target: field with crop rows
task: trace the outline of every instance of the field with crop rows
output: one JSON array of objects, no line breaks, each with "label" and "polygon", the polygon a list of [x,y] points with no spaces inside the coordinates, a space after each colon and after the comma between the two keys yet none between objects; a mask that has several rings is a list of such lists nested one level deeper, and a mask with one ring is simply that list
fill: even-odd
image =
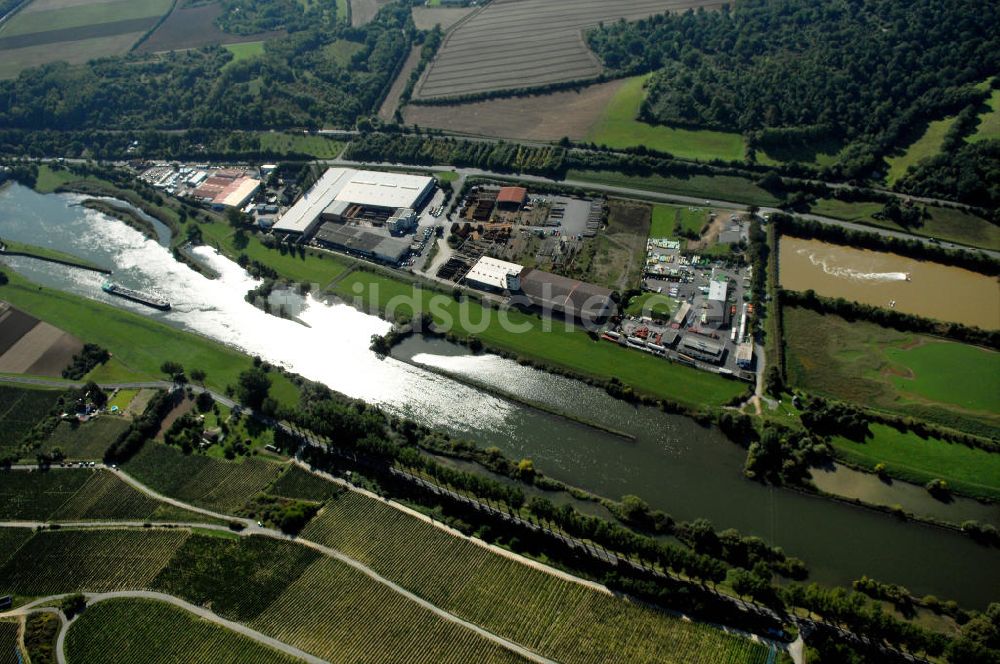
[{"label": "field with crop rows", "polygon": [[496,0],[450,32],[424,77],[417,87],[414,97],[424,99],[456,96],[498,90],[541,86],[557,82],[593,78],[601,73],[602,67],[584,42],[583,29],[622,18],[634,20],[671,10],[680,11],[693,7],[722,5],[716,0],[620,0],[614,3],[598,0]]},{"label": "field with crop rows", "polygon": [[108,446],[123,432],[130,426],[131,421],[118,416],[108,415],[73,427],[70,422],[61,422],[42,446],[43,451],[49,452],[58,447],[69,460],[101,460]]},{"label": "field with crop rows", "polygon": [[0,78],[11,78],[24,68],[60,60],[78,63],[94,58],[124,53],[171,8],[171,0],[33,0],[0,29]]},{"label": "field with crop rows", "polygon": [[0,664],[19,664],[19,659],[17,653],[18,649],[19,623],[15,621],[0,621]]},{"label": "field with crop rows", "polygon": [[108,471],[65,470],[48,474],[79,473],[89,475],[87,482],[65,503],[48,517],[52,520],[64,520],[115,519],[122,520],[131,519],[140,520],[149,517],[159,506],[159,502],[142,493],[130,486]]},{"label": "field with crop rows", "polygon": [[33,531],[26,528],[4,528],[0,530],[0,565],[2,565],[13,556],[18,549],[32,537]]},{"label": "field with crop rows", "polygon": [[179,549],[169,564],[153,582],[152,587],[163,592],[183,598],[195,604],[211,603],[214,611],[230,619],[244,622],[257,616],[317,559],[321,556],[314,551],[289,542],[260,537],[234,539],[195,534],[191,536]]},{"label": "field with crop rows", "polygon": [[22,437],[38,423],[55,405],[62,392],[54,390],[43,390],[4,386],[0,386],[0,436],[0,454],[16,449]]},{"label": "field with crop rows", "polygon": [[165,664],[177,662],[211,662],[215,664],[292,664],[298,660],[206,620],[194,616],[180,608],[162,602],[138,599],[113,599],[100,602],[88,608],[72,626],[66,637],[67,656],[71,662],[101,662],[105,664]]},{"label": "field with crop rows", "polygon": [[350,492],[333,499],[303,532],[303,537],[334,547],[369,565],[379,573],[445,609],[555,660],[589,662],[765,662],[768,650],[745,639],[723,633],[706,626],[683,622],[670,616],[618,600],[611,595],[560,578],[489,551],[466,540],[460,539],[377,501]]},{"label": "field with crop rows", "polygon": [[249,458],[241,462],[229,462],[198,455],[184,455],[177,449],[165,445],[148,443],[143,450],[125,465],[125,469],[137,479],[158,492],[201,507],[227,513],[235,511],[277,478],[282,466],[276,463]]},{"label": "field with crop rows", "polygon": [[346,490],[333,483],[306,471],[297,466],[292,466],[275,481],[267,490],[269,494],[287,498],[320,502],[324,501]]},{"label": "field with crop rows", "polygon": [[377,584],[359,572],[335,560],[321,559],[313,564],[265,611],[249,626],[330,661],[451,662],[458,664],[475,661],[512,662],[521,660],[460,626],[445,621],[381,584]]},{"label": "field with crop rows", "polygon": [[57,530],[38,532],[16,552],[0,569],[0,594],[45,595],[85,590],[95,592],[106,592],[123,589],[146,588],[167,563],[189,534],[185,531],[151,530]]},{"label": "field with crop rows", "polygon": [[0,478],[0,518],[7,520],[45,520],[75,495],[92,476],[92,471],[82,470],[55,470],[46,472],[4,471]]}]

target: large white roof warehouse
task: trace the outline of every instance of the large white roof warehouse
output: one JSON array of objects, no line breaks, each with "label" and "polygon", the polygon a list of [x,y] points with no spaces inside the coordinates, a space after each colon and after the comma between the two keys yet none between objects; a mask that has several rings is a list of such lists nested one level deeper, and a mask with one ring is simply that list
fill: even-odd
[{"label": "large white roof warehouse", "polygon": [[364,171],[347,168],[329,168],[310,190],[303,195],[295,205],[285,212],[273,227],[275,231],[310,235],[321,222],[321,215],[326,208],[336,201],[364,206],[393,210],[401,208],[417,209],[434,187],[434,178],[427,176],[417,176],[395,173]]}]

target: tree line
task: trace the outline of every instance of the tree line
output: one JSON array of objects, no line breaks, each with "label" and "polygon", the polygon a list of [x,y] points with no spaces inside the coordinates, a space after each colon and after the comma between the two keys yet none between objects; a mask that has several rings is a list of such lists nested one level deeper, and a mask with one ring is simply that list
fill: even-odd
[{"label": "tree line", "polygon": [[745,0],[723,10],[665,14],[632,23],[620,22],[602,26],[588,34],[589,43],[608,67],[622,74],[653,72],[639,118],[655,123],[739,131],[764,144],[823,139],[850,143],[835,172],[866,177],[875,168],[883,167],[881,158],[909,136],[909,127],[958,111],[984,96],[974,86],[1000,71],[1000,9],[994,4],[968,0],[940,0],[844,2],[840,0]]}]

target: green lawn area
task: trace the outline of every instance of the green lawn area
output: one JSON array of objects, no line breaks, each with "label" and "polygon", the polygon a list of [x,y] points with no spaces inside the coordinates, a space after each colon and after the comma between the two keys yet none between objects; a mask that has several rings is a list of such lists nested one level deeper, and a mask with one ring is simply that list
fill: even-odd
[{"label": "green lawn area", "polygon": [[822,395],[929,420],[982,435],[995,436],[1000,430],[1000,353],[924,335],[905,333],[861,321],[849,321],[836,316],[824,316],[802,308],[785,307],[783,311],[788,379],[792,386]]},{"label": "green lawn area", "polygon": [[680,206],[661,204],[655,204],[652,208],[652,218],[649,237],[661,239],[674,237],[674,228],[677,218],[678,212],[684,208]]},{"label": "green lawn area", "polygon": [[843,201],[836,199],[819,199],[810,207],[810,213],[887,228],[904,231],[919,235],[987,249],[1000,250],[1000,228],[983,218],[956,208],[933,206],[924,206],[930,217],[923,220],[923,224],[915,228],[904,228],[894,222],[884,219],[876,219],[873,215],[883,209],[883,204],[872,201]]},{"label": "green lawn area", "polygon": [[349,0],[336,0],[336,14],[338,21],[349,22],[350,16]]},{"label": "green lawn area", "polygon": [[54,259],[92,267],[99,267],[91,262],[67,253],[45,247],[8,240],[0,238],[0,244],[4,245],[8,251],[23,253],[44,258],[50,258]]},{"label": "green lawn area", "polygon": [[326,56],[331,58],[338,64],[342,66],[349,65],[354,54],[362,50],[365,46],[361,43],[344,39],[338,39],[333,42],[323,47],[323,52]]},{"label": "green lawn area", "polygon": [[625,310],[627,314],[633,316],[648,315],[654,318],[668,319],[672,314],[676,306],[676,300],[665,295],[653,292],[646,292],[635,297],[629,302],[629,306]]},{"label": "green lawn area", "polygon": [[87,180],[93,182],[98,182],[97,178],[90,177],[82,178],[66,170],[55,170],[47,165],[40,165],[39,167],[35,190],[42,194],[53,193],[60,186],[73,181]]},{"label": "green lawn area", "polygon": [[973,142],[988,140],[1000,139],[1000,89],[995,89],[986,103],[990,110],[984,113],[979,116],[979,124],[974,133],[966,140]]},{"label": "green lawn area", "polygon": [[891,186],[904,176],[909,167],[916,164],[922,159],[936,155],[940,150],[944,137],[956,120],[956,115],[940,120],[930,122],[924,134],[913,143],[909,145],[901,155],[888,158],[889,169],[887,179],[887,183]]},{"label": "green lawn area", "polygon": [[756,159],[758,163],[772,166],[795,162],[817,167],[829,166],[837,162],[847,146],[841,140],[831,138],[824,140],[809,140],[796,143],[790,142],[778,148],[771,147],[769,152],[760,148],[757,152]]},{"label": "green lawn area", "polygon": [[433,173],[439,182],[452,182],[457,181],[458,177],[458,173],[454,171],[440,171]]},{"label": "green lawn area", "polygon": [[849,461],[871,468],[878,463],[885,463],[889,474],[904,480],[920,484],[939,478],[945,480],[954,491],[977,498],[996,501],[1000,499],[1000,454],[932,438],[922,438],[911,432],[904,433],[886,425],[874,424],[870,428],[874,435],[861,444],[841,437],[834,437],[831,442],[837,452]]},{"label": "green lawn area", "polygon": [[[582,329],[574,328],[566,331],[565,324],[555,321],[544,321],[537,316],[516,311],[506,312],[508,320],[521,331],[504,330],[498,320],[499,312],[491,310],[491,323],[477,335],[486,344],[501,348],[522,357],[535,359],[585,375],[605,379],[616,377],[639,392],[697,407],[718,406],[745,392],[748,386],[716,375],[619,347],[604,341],[594,341]],[[469,300],[467,313],[463,319],[459,314],[459,304],[450,296],[426,290],[421,291],[419,300],[414,299],[414,290],[409,283],[365,271],[356,271],[338,282],[333,291],[349,302],[354,302],[360,291],[363,306],[384,309],[394,300],[396,314],[412,315],[415,301],[423,311],[430,311],[438,324],[460,336],[468,336],[459,321],[469,321],[474,325],[482,321],[485,315],[483,307],[477,302]],[[551,330],[543,329],[550,322]]]},{"label": "green lawn area", "polygon": [[118,407],[120,411],[125,411],[134,398],[138,395],[139,389],[119,389],[114,396],[108,401],[108,409],[114,406]]},{"label": "green lawn area", "polygon": [[627,175],[610,171],[595,171],[569,170],[566,179],[571,180],[631,188],[648,191],[732,201],[763,206],[773,206],[779,202],[777,198],[748,179],[734,176],[718,176],[696,175],[685,178],[677,177],[665,177],[657,175],[645,176]]},{"label": "green lawn area", "polygon": [[322,135],[314,134],[296,134],[288,133],[269,132],[259,134],[260,142],[262,150],[269,150],[279,154],[297,154],[304,155],[319,159],[329,159],[336,158],[343,149],[343,143]]},{"label": "green lawn area", "polygon": [[242,249],[237,249],[233,244],[234,229],[226,224],[219,222],[214,222],[200,225],[206,243],[215,247],[234,260],[243,252],[252,260],[257,260],[275,269],[281,276],[294,281],[325,286],[348,269],[349,264],[330,253],[308,250],[304,257],[297,253],[288,252],[284,254],[277,250],[268,249],[259,239],[248,233],[248,245]]},{"label": "green lawn area", "polygon": [[171,8],[171,0],[114,0],[109,2],[69,5],[58,8],[41,11],[23,11],[18,13],[0,31],[0,37],[4,37],[108,23],[140,18],[161,16]]},{"label": "green lawn area", "polygon": [[[207,373],[206,385],[222,392],[228,384],[235,384],[238,374],[251,366],[250,358],[211,340],[179,330],[145,317],[102,303],[75,296],[58,290],[39,286],[14,273],[9,273],[10,283],[0,287],[0,298],[29,313],[91,343],[95,343],[109,349],[117,362],[113,368],[115,379],[146,380],[164,379],[159,367],[166,360],[180,361],[187,369],[200,368]],[[273,372],[272,396],[288,405],[296,405],[298,390],[285,377]],[[108,375],[98,370],[89,377],[95,380],[108,380]]]},{"label": "green lawn area", "polygon": [[227,44],[223,46],[232,53],[234,57],[224,68],[226,68],[238,62],[262,55],[264,52],[264,41],[256,41],[254,42],[249,42],[233,44]]},{"label": "green lawn area", "polygon": [[641,145],[653,150],[670,153],[680,158],[702,160],[720,159],[730,161],[743,161],[745,156],[745,144],[741,134],[707,130],[694,130],[647,124],[637,120],[639,110],[645,95],[646,75],[626,79],[599,119],[589,131],[584,140],[613,148],[627,148]]}]

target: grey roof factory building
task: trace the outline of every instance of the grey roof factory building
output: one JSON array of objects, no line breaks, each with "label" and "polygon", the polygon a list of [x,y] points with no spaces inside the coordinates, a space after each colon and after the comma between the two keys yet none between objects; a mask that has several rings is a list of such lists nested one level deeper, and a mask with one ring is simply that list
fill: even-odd
[{"label": "grey roof factory building", "polygon": [[588,322],[599,322],[615,311],[615,304],[612,298],[613,290],[536,269],[528,268],[520,274],[520,284],[523,295],[527,297],[533,305],[546,311],[560,313],[566,317]]},{"label": "grey roof factory building", "polygon": [[315,234],[314,239],[319,244],[350,253],[356,254],[385,263],[392,265],[398,265],[406,256],[410,247],[410,241],[369,231],[363,227],[349,226],[328,222],[323,224]]}]

